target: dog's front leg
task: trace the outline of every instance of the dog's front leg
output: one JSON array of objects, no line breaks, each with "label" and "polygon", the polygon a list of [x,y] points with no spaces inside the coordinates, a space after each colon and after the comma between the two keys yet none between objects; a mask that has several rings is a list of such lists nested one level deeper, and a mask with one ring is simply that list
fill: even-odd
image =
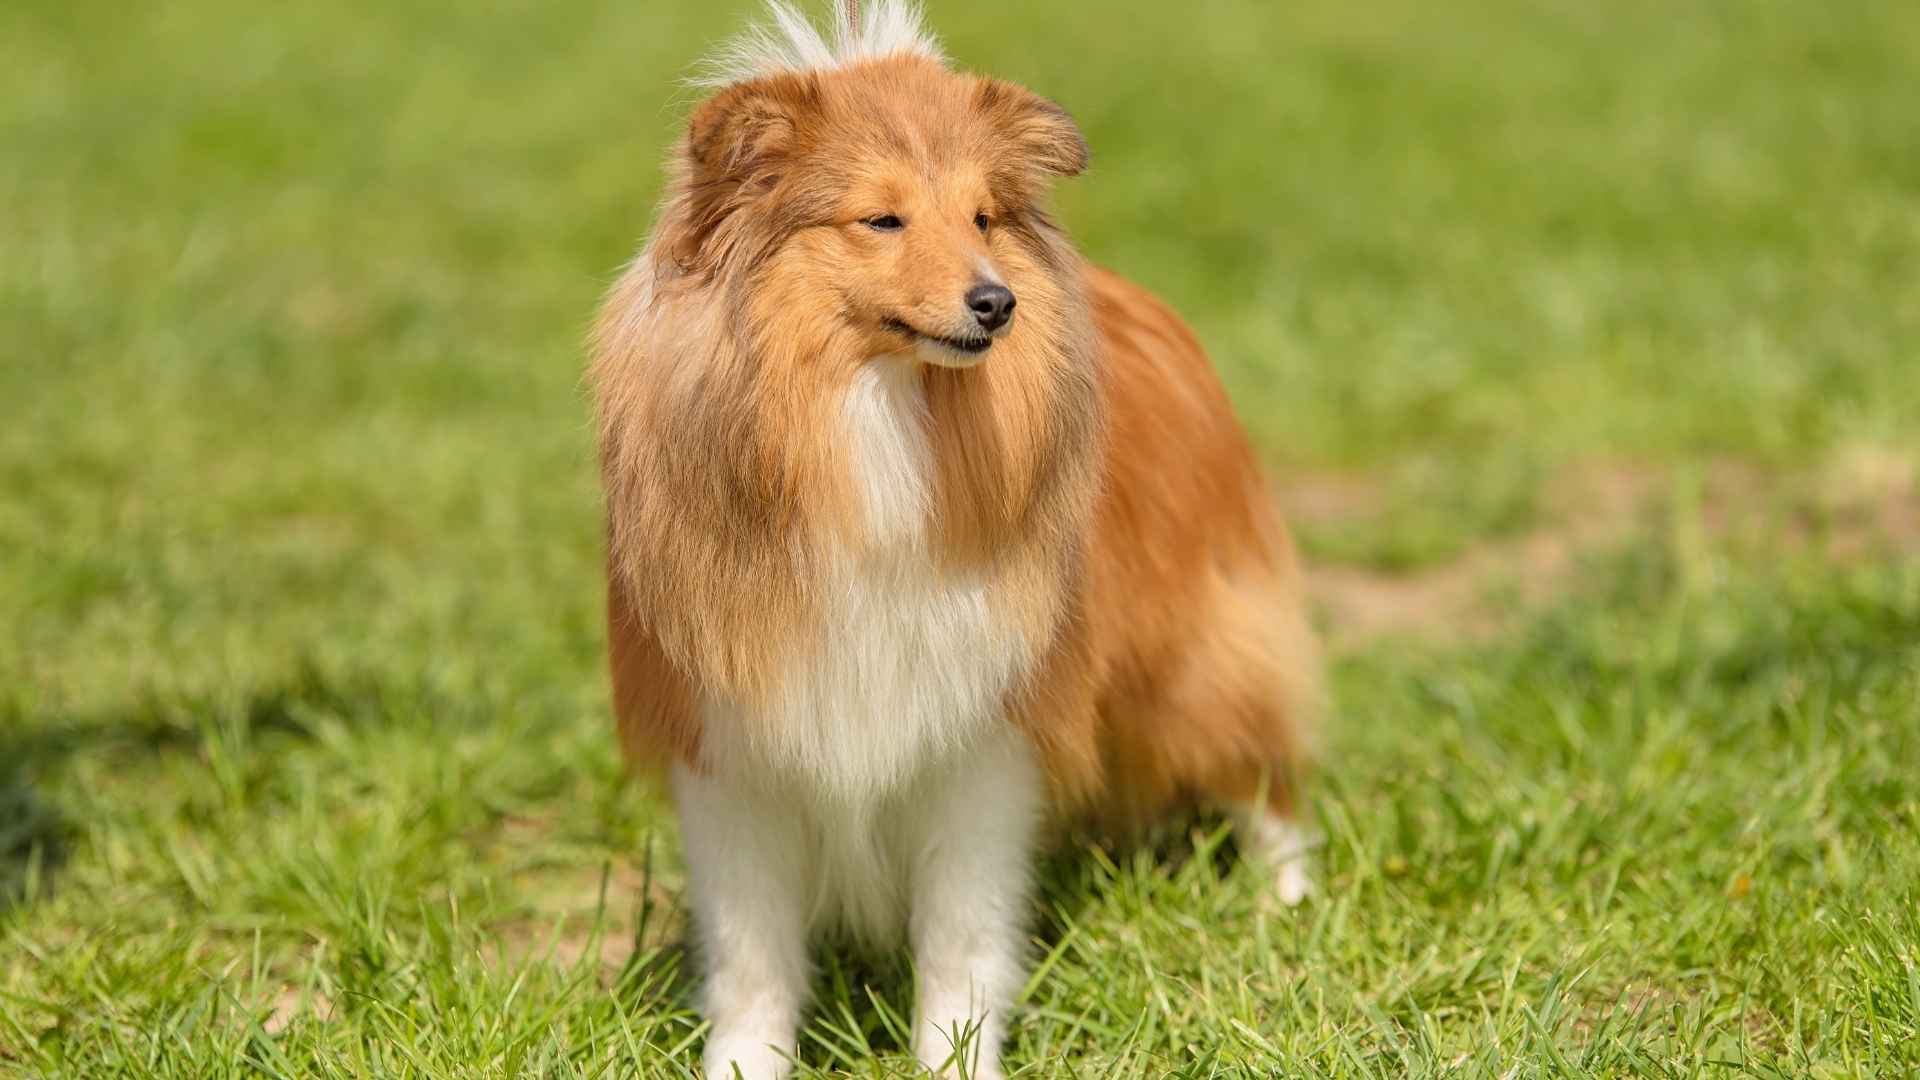
[{"label": "dog's front leg", "polygon": [[938,1076],[984,1079],[1001,1077],[998,1059],[1009,1011],[1023,978],[1024,928],[1026,924],[1033,843],[1044,803],[1044,781],[1026,737],[1008,728],[963,758],[940,782],[937,794],[925,805],[920,844],[913,877],[911,933],[917,976],[918,1014],[914,1042],[915,1055]]},{"label": "dog's front leg", "polygon": [[733,1078],[736,1069],[745,1080],[773,1080],[788,1073],[809,980],[807,909],[809,882],[804,837],[798,818],[748,789],[677,766],[672,779],[687,859],[695,928],[704,964],[703,1009],[710,1024],[703,1061],[707,1077]]}]

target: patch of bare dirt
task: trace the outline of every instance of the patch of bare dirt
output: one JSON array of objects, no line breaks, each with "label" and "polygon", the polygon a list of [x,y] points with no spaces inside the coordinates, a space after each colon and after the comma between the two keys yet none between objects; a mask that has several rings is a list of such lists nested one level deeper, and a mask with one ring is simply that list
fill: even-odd
[{"label": "patch of bare dirt", "polygon": [[269,1001],[269,1013],[262,1023],[262,1028],[270,1035],[277,1035],[290,1027],[295,1020],[304,1014],[324,1022],[331,1019],[334,1005],[327,996],[317,991],[310,992],[298,987],[286,986]]},{"label": "patch of bare dirt", "polygon": [[[491,958],[513,964],[536,959],[563,968],[574,968],[591,956],[604,981],[610,981],[623,969],[636,950],[667,945],[684,934],[685,919],[676,894],[659,884],[642,854],[632,858],[616,857],[600,863],[584,862],[532,868],[513,875],[531,913],[495,928]],[[537,850],[548,834],[548,826],[540,821],[514,820],[502,827],[500,841],[512,847]]]},{"label": "patch of bare dirt", "polygon": [[[1589,466],[1554,483],[1547,497],[1550,525],[1518,537],[1483,543],[1442,565],[1402,572],[1328,563],[1310,565],[1307,577],[1310,598],[1326,617],[1335,649],[1393,636],[1446,636],[1472,640],[1495,632],[1514,609],[1540,604],[1559,592],[1581,555],[1619,541],[1633,531],[1655,485],[1656,472],[1618,463]],[[1331,507],[1330,520],[1350,522],[1366,517],[1351,510],[1367,501],[1355,495],[1340,499],[1294,497],[1297,490],[1313,491],[1316,485],[1290,486],[1286,500],[1292,515],[1311,521]],[[1377,491],[1373,503],[1376,508],[1385,500]]]},{"label": "patch of bare dirt", "polygon": [[[1720,461],[1686,471],[1621,461],[1588,463],[1555,476],[1545,497],[1547,524],[1517,537],[1488,541],[1443,564],[1402,573],[1328,562],[1309,565],[1307,580],[1310,599],[1323,615],[1336,651],[1387,637],[1482,639],[1569,590],[1582,559],[1663,527],[1690,534],[1675,541],[1694,544],[1747,542],[1848,561],[1920,550],[1920,470],[1914,455],[1885,447],[1864,446],[1845,449],[1820,466],[1800,471],[1772,471],[1739,461]],[[1289,478],[1282,495],[1291,517],[1304,522],[1351,524],[1382,513],[1386,492],[1360,475]]]},{"label": "patch of bare dirt", "polygon": [[1816,510],[1826,518],[1820,524],[1828,531],[1827,546],[1832,553],[1843,558],[1868,557],[1876,553],[1876,545],[1890,545],[1905,552],[1920,549],[1920,462],[1912,455],[1901,454],[1883,447],[1866,446],[1851,448],[1837,456],[1827,473]]}]

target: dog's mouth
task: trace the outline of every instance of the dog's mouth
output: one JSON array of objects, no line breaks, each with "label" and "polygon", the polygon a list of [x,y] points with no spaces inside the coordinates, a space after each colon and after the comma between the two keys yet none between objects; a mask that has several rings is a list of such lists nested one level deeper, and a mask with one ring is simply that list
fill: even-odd
[{"label": "dog's mouth", "polygon": [[971,357],[976,357],[988,350],[994,342],[994,337],[986,335],[963,338],[934,334],[923,331],[898,318],[889,318],[884,322],[887,329],[929,344]]}]

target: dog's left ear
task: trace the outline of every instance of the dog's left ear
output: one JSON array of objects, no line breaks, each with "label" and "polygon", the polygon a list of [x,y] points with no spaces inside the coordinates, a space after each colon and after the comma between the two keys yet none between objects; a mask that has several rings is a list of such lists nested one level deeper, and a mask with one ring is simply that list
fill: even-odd
[{"label": "dog's left ear", "polygon": [[1089,165],[1089,149],[1082,134],[1070,115],[1056,103],[1012,83],[991,79],[982,79],[976,91],[976,105],[999,132],[1009,139],[1030,166],[1053,177],[1079,176]]}]

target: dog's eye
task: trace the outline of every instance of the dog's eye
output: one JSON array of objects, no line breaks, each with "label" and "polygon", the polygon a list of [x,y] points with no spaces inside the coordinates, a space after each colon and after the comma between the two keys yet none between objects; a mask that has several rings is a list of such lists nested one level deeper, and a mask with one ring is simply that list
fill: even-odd
[{"label": "dog's eye", "polygon": [[974,225],[979,231],[983,233],[987,232],[989,225],[989,219],[987,214],[983,211],[976,214],[974,218]]},{"label": "dog's eye", "polygon": [[865,219],[864,224],[877,231],[888,232],[901,230],[905,225],[897,215],[887,214]]}]

